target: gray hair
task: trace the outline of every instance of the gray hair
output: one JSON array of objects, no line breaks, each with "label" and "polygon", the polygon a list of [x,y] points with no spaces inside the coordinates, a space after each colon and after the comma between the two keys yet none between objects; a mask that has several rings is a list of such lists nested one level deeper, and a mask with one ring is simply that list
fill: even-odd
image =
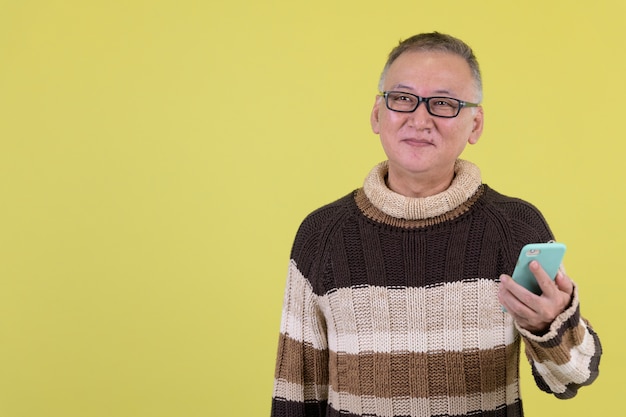
[{"label": "gray hair", "polygon": [[449,53],[457,55],[463,58],[469,66],[473,76],[476,89],[478,96],[478,102],[482,101],[482,78],[478,62],[471,48],[464,42],[459,39],[449,35],[436,32],[426,33],[418,34],[400,42],[390,53],[380,78],[379,83],[379,90],[382,91],[385,77],[389,68],[392,64],[401,54],[411,51],[435,51]]}]

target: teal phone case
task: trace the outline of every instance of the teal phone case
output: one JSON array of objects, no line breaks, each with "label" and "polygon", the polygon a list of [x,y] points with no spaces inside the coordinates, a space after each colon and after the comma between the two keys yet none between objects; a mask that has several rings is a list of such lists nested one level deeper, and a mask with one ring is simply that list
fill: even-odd
[{"label": "teal phone case", "polygon": [[525,245],[520,252],[519,257],[512,276],[515,281],[526,288],[530,291],[538,295],[542,293],[538,283],[529,268],[529,263],[536,259],[549,276],[554,280],[561,264],[565,253],[566,247],[563,243],[553,242],[550,243],[535,243]]}]

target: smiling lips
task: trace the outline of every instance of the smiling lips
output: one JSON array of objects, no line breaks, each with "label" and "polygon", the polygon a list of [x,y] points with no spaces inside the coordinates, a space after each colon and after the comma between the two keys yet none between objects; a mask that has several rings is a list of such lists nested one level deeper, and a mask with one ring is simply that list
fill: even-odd
[{"label": "smiling lips", "polygon": [[426,139],[408,138],[407,138],[402,140],[402,142],[406,143],[409,145],[418,147],[435,145],[432,141]]}]

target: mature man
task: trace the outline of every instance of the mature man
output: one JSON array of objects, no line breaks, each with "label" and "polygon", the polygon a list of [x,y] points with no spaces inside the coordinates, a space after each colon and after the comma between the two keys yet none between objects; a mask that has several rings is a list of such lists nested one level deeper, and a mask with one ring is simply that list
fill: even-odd
[{"label": "mature man", "polygon": [[299,229],[292,250],[284,301],[271,416],[359,416],[382,417],[417,416],[523,416],[519,387],[520,342],[523,338],[538,387],[561,398],[572,398],[580,387],[596,379],[601,351],[600,341],[587,321],[580,317],[577,288],[562,271],[553,282],[536,262],[530,266],[544,293],[535,296],[509,278],[523,244],[555,239],[540,212],[527,202],[502,195],[482,183],[478,167],[458,158],[466,145],[477,143],[483,129],[482,84],[478,64],[472,50],[459,39],[438,33],[419,34],[400,43],[391,53],[382,74],[371,118],[372,129],[379,136],[388,160],[376,166],[366,178],[363,187],[307,216]]}]

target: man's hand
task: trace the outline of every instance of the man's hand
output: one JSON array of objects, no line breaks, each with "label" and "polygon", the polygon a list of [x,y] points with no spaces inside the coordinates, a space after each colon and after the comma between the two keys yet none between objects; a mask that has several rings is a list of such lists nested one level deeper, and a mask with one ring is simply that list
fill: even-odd
[{"label": "man's hand", "polygon": [[498,295],[500,302],[512,316],[519,326],[535,334],[540,335],[544,334],[555,319],[559,315],[569,306],[574,288],[573,282],[561,269],[553,282],[537,261],[532,261],[528,266],[535,277],[543,293],[539,295],[534,294],[515,282],[509,275],[502,274],[500,278],[501,282]]}]

